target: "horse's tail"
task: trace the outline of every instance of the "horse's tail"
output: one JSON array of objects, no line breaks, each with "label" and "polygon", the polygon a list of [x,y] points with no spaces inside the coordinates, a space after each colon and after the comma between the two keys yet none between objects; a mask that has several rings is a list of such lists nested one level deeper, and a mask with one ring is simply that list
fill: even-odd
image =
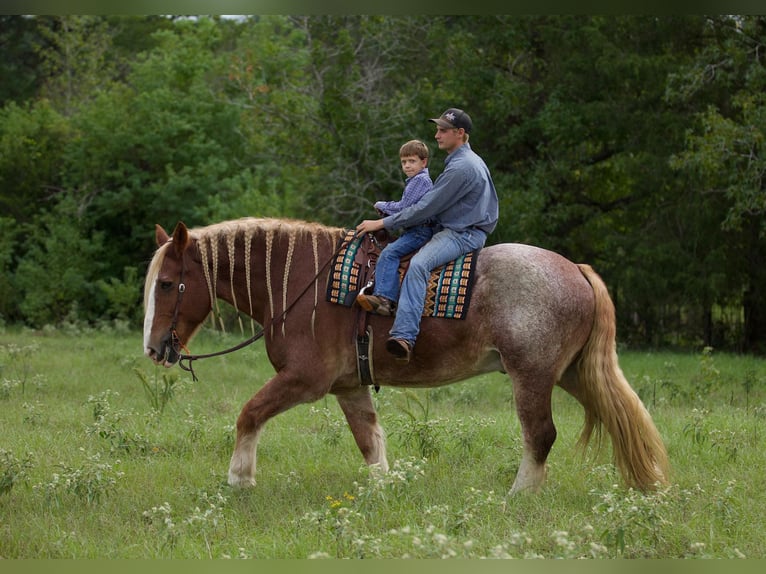
[{"label": "horse's tail", "polygon": [[578,444],[584,448],[590,441],[595,431],[600,446],[602,424],[611,438],[615,463],[627,485],[644,490],[652,489],[657,484],[667,484],[669,467],[666,449],[660,435],[643,403],[627,381],[619,365],[616,350],[616,323],[614,306],[604,282],[589,265],[579,264],[579,268],[593,288],[595,299],[594,323],[590,336],[583,349],[578,363],[579,397],[585,409],[585,423]]}]

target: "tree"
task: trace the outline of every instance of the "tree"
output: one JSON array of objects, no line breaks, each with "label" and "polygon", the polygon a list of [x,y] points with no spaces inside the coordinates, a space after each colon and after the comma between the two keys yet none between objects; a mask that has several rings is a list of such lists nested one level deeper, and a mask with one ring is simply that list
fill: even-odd
[{"label": "tree", "polygon": [[34,17],[19,15],[0,15],[0,79],[0,108],[10,102],[14,102],[21,105],[35,96],[42,78],[39,67],[39,60],[34,48],[37,36],[37,24]]},{"label": "tree", "polygon": [[37,49],[42,73],[46,79],[43,89],[44,95],[56,104],[58,109],[65,115],[72,115],[76,107],[82,105],[101,89],[108,86],[114,74],[114,70],[106,56],[111,44],[111,31],[105,18],[100,16],[67,15],[62,16],[38,18],[40,42]]},{"label": "tree", "polygon": [[415,56],[423,54],[423,47],[417,42],[425,36],[423,20],[415,19],[395,19],[378,16],[321,16],[293,20],[304,33],[310,58],[307,69],[310,78],[309,95],[317,103],[316,113],[305,118],[303,126],[314,140],[306,159],[317,169],[306,203],[318,219],[349,226],[372,214],[371,205],[375,199],[388,199],[401,192],[402,180],[398,159],[398,149],[404,141],[432,132],[425,120],[419,100],[424,84],[421,67]]},{"label": "tree", "polygon": [[34,226],[29,227],[35,233],[27,233],[23,248],[25,255],[18,265],[14,282],[18,292],[22,294],[19,309],[28,323],[38,328],[46,324],[58,324],[67,318],[81,319],[101,310],[104,306],[103,297],[95,284],[95,279],[100,276],[105,265],[101,258],[101,233],[91,233],[71,198],[63,197],[52,211],[41,216]]},{"label": "tree", "polygon": [[727,236],[724,258],[732,262],[731,279],[722,295],[732,301],[741,293],[745,324],[743,346],[750,351],[766,351],[766,248],[763,243],[766,232],[766,181],[764,176],[766,165],[763,148],[766,131],[766,71],[761,57],[766,46],[766,17],[722,17],[708,19],[708,31],[712,41],[706,43],[695,62],[680,73],[673,94],[678,100],[687,101],[706,93],[713,103],[697,115],[698,127],[688,134],[686,151],[676,155],[673,164],[680,172],[689,174],[697,184],[696,190],[701,201],[713,201],[720,206],[717,221],[721,234]]},{"label": "tree", "polygon": [[12,102],[0,110],[0,212],[20,223],[30,222],[39,211],[51,205],[52,198],[62,191],[62,174],[65,151],[72,134],[69,121],[58,113],[47,100],[40,100],[31,104],[18,105]]},{"label": "tree", "polygon": [[191,225],[209,223],[209,198],[219,193],[234,175],[242,141],[237,134],[239,110],[221,104],[216,83],[222,74],[218,45],[220,38],[215,24],[209,20],[177,22],[175,29],[156,31],[158,45],[135,62],[126,85],[116,84],[100,94],[71,121],[79,136],[68,147],[65,185],[93,228],[110,232],[104,238],[104,259],[112,276],[119,277],[125,268],[147,259],[153,248],[153,224],[158,223],[173,227],[179,219]]}]

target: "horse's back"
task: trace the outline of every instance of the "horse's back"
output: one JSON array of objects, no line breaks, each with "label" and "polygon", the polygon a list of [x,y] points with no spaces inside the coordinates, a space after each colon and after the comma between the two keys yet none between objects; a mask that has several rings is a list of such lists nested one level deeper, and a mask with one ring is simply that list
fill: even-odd
[{"label": "horse's back", "polygon": [[486,291],[491,291],[495,297],[503,293],[503,302],[515,304],[519,303],[533,307],[541,306],[578,304],[592,307],[593,294],[590,285],[576,264],[557,253],[530,245],[515,243],[505,243],[485,247],[480,253],[475,287],[477,292],[484,296]]}]

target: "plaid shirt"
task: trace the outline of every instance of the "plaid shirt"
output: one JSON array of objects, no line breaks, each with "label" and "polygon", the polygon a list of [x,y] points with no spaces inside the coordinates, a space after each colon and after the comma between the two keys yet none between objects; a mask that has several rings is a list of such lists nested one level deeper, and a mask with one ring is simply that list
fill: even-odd
[{"label": "plaid shirt", "polygon": [[406,179],[405,186],[402,197],[400,201],[379,201],[374,204],[374,207],[382,212],[386,215],[391,215],[399,212],[405,208],[417,203],[423,196],[433,188],[433,183],[428,172],[428,168],[425,168],[415,175]]}]

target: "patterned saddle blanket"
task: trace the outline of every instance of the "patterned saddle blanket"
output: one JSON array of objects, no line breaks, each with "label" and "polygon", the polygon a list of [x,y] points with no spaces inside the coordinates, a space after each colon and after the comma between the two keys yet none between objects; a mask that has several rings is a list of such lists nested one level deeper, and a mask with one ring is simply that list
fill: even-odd
[{"label": "patterned saddle blanket", "polygon": [[[371,237],[367,234],[355,238],[353,228],[341,239],[337,254],[334,260],[328,281],[326,298],[330,302],[350,307],[354,302],[359,291],[366,286],[373,276],[374,268],[381,250],[390,240],[388,234],[383,232]],[[423,316],[462,319],[467,311],[470,300],[478,250],[464,255],[434,270],[428,284]],[[410,255],[402,260],[399,271],[401,282],[409,265]]]}]

